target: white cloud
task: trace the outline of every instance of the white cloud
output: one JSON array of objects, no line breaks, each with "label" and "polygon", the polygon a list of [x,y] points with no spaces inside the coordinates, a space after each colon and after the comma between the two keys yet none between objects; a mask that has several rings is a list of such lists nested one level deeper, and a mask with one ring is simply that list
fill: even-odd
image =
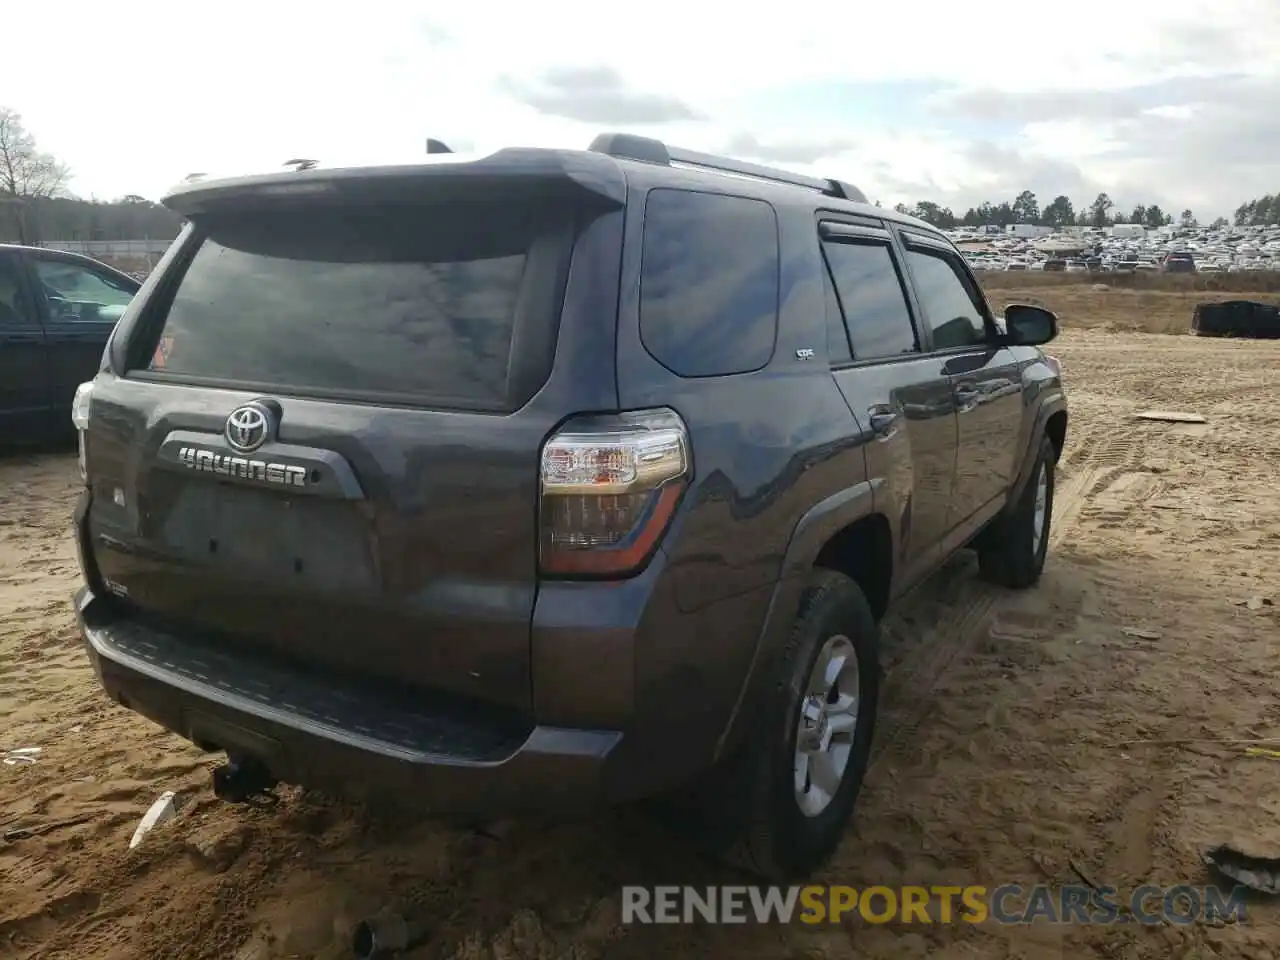
[{"label": "white cloud", "polygon": [[[1280,7],[1271,0],[1223,0],[1207,18],[1202,0],[1121,3],[1085,0],[1034,16],[1022,0],[955,5],[923,0],[874,5],[810,4],[795,18],[672,0],[628,8],[567,0],[555,5],[423,4],[385,0],[333,7],[233,0],[208,6],[129,0],[107,5],[75,1],[22,10],[19,42],[8,42],[0,64],[0,97],[21,113],[43,147],[72,165],[76,191],[105,198],[132,192],[154,197],[187,173],[270,168],[293,156],[364,160],[420,153],[427,135],[485,150],[506,144],[584,146],[599,129],[628,126],[625,117],[681,116],[683,121],[632,127],[705,149],[752,143],[798,167],[797,159],[814,153],[813,169],[851,180],[887,202],[929,196],[960,204],[1016,189],[1149,191],[1137,200],[1175,204],[1180,191],[1222,212],[1280,179],[1261,151],[1255,174],[1206,184],[1199,179],[1215,168],[1203,142],[1180,157],[1177,128],[1190,139],[1202,113],[1188,113],[1199,96],[1128,107],[1114,98],[1122,88],[1233,75],[1275,80],[1280,59]],[[855,103],[820,129],[753,119],[752,103],[785,86],[930,81],[950,87],[942,102],[968,96],[963,110],[926,112],[924,100],[904,105],[902,116],[859,122]],[[587,109],[567,109],[573,90],[548,91],[547,81],[575,74],[599,82]]]},{"label": "white cloud", "polygon": [[1180,104],[1178,105],[1166,105],[1154,107],[1144,111],[1147,116],[1160,117],[1176,120],[1190,120],[1196,112],[1196,105],[1188,104]]}]

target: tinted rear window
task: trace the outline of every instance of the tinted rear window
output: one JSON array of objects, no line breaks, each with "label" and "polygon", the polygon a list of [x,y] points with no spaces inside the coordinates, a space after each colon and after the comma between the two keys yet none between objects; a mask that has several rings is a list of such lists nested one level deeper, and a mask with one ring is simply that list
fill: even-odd
[{"label": "tinted rear window", "polygon": [[528,206],[466,205],[220,216],[196,224],[203,237],[170,303],[149,369],[165,376],[268,386],[280,393],[426,397],[465,406],[502,406],[510,397],[517,317],[554,327],[555,294],[544,273],[560,269],[570,240],[566,215]]},{"label": "tinted rear window", "polygon": [[646,196],[640,303],[641,337],[649,353],[674,373],[686,377],[738,374],[763,368],[773,354],[777,326],[779,291],[779,246],[776,216],[770,204],[753,199],[673,189],[654,189]]},{"label": "tinted rear window", "polygon": [[822,243],[843,312],[855,360],[883,359],[917,351],[917,341],[903,286],[893,256],[887,244],[878,242],[829,242]]}]

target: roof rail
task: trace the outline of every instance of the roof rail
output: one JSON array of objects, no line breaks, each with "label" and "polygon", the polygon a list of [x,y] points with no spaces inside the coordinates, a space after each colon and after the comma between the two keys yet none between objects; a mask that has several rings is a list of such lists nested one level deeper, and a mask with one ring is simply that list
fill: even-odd
[{"label": "roof rail", "polygon": [[428,138],[426,142],[426,152],[430,154],[454,153],[446,144],[439,140]]},{"label": "roof rail", "polygon": [[590,145],[589,150],[618,158],[669,166],[673,163],[698,167],[817,190],[827,196],[863,203],[867,202],[866,196],[856,186],[840,180],[807,176],[780,169],[701,152],[670,146],[657,139],[627,133],[604,133],[597,136]]}]

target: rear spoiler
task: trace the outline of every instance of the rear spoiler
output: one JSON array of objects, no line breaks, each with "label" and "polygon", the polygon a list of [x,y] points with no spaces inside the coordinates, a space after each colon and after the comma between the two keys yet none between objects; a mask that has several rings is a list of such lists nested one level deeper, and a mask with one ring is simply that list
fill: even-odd
[{"label": "rear spoiler", "polygon": [[214,180],[188,180],[161,198],[164,206],[185,217],[225,210],[286,206],[308,206],[362,202],[484,198],[499,195],[505,198],[562,196],[567,199],[593,200],[614,206],[626,204],[626,182],[624,174],[613,158],[588,152],[509,147],[472,161],[441,152],[441,160],[399,165],[324,169],[300,164],[299,168],[260,175]]}]

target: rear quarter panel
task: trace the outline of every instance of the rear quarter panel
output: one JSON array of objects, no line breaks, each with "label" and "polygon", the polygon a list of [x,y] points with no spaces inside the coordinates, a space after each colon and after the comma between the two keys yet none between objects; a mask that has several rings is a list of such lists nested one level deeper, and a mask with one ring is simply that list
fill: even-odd
[{"label": "rear quarter panel", "polygon": [[[665,731],[686,751],[703,757],[735,710],[765,625],[791,538],[806,510],[840,490],[866,486],[865,438],[831,376],[827,358],[826,310],[821,259],[812,209],[775,202],[781,241],[779,329],[771,362],[758,371],[734,376],[679,378],[650,355],[640,337],[639,298],[645,183],[633,184],[624,247],[617,352],[619,394],[623,409],[670,405],[684,418],[691,435],[695,479],[664,542],[665,580],[671,584],[679,619],[640,631],[635,652],[636,728],[655,738]],[[700,179],[689,182],[688,189],[711,189]],[[684,186],[666,175],[660,186]]]}]

